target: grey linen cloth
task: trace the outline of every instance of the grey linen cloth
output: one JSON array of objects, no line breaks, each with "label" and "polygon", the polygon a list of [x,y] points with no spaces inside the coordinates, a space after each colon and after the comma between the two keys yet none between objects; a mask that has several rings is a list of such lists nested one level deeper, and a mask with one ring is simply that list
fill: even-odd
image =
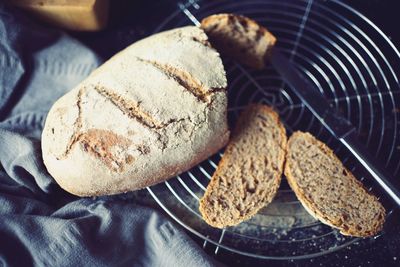
[{"label": "grey linen cloth", "polygon": [[9,9],[0,3],[0,174],[0,266],[213,266],[217,264],[209,257],[180,229],[175,226],[160,214],[149,208],[130,203],[115,197],[93,198],[77,198],[61,190],[47,172],[42,162],[40,146],[40,137],[46,115],[54,101],[71,89],[87,76],[101,61],[94,53],[69,36],[58,31],[45,29],[26,19],[23,15]]}]

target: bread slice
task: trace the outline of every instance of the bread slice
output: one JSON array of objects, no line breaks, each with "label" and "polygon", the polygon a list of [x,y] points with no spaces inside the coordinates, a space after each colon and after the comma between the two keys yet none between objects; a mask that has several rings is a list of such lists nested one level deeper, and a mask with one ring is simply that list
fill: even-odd
[{"label": "bread slice", "polygon": [[200,211],[205,221],[212,226],[219,228],[235,225],[253,216],[273,199],[280,184],[285,155],[286,139],[285,129],[279,120],[278,114],[267,106],[254,104],[247,107],[240,117],[232,137],[200,203]]},{"label": "bread slice", "polygon": [[324,223],[333,227],[338,228],[343,235],[357,236],[361,237],[374,235],[381,230],[385,219],[385,209],[376,197],[367,192],[362,185],[343,165],[330,148],[308,133],[299,132],[295,132],[290,138],[288,142],[285,169],[285,174],[289,183],[299,200],[310,214]]},{"label": "bread slice", "polygon": [[211,43],[219,52],[227,55],[244,64],[256,69],[262,69],[265,65],[264,60],[270,49],[276,42],[276,38],[265,28],[261,26],[255,21],[243,16],[231,14],[215,14],[217,15],[212,15],[202,20],[201,27],[209,37]]}]

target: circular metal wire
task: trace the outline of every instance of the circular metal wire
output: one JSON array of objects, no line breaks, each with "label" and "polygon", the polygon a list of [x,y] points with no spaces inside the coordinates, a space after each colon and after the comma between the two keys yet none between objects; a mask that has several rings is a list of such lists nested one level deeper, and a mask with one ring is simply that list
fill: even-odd
[{"label": "circular metal wire", "polygon": [[[343,3],[335,1],[272,1],[224,1],[200,2],[190,1],[184,4],[158,27],[156,32],[199,22],[202,18],[215,13],[238,13],[252,18],[268,28],[278,39],[277,47],[292,60],[294,65],[313,83],[317,86],[335,108],[341,111],[357,128],[360,139],[396,175],[400,167],[400,142],[398,136],[400,89],[398,78],[400,62],[400,54],[386,36],[371,22],[361,14]],[[344,237],[335,230],[318,222],[305,211],[284,180],[274,201],[251,219],[237,226],[220,230],[208,226],[202,219],[198,209],[198,203],[203,194],[222,155],[222,151],[192,169],[164,183],[147,189],[161,207],[174,219],[185,228],[205,240],[204,247],[209,243],[216,245],[215,253],[221,248],[252,257],[268,259],[300,259],[314,257],[335,251],[356,242],[359,238]],[[271,66],[262,71],[256,71],[245,68],[230,60],[223,58],[229,84],[228,94],[229,100],[228,116],[232,126],[242,110],[248,103],[258,102],[272,106],[279,112],[289,134],[296,130],[308,131],[329,145],[342,160],[347,167],[366,185],[369,191],[376,192],[370,179],[361,169],[357,163],[335,138],[329,134],[275,71]],[[389,204],[385,203],[389,216],[392,208]]]}]

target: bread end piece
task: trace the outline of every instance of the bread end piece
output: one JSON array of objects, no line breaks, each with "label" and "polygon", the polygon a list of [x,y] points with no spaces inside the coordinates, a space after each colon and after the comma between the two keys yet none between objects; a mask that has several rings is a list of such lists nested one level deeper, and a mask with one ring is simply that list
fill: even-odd
[{"label": "bread end piece", "polygon": [[240,15],[230,14],[216,14],[204,18],[201,23],[201,27],[209,37],[211,44],[221,53],[232,57],[239,62],[250,67],[257,69],[263,69],[265,66],[265,60],[271,48],[275,45],[276,39],[267,29],[259,25],[258,23],[251,19]]},{"label": "bread end piece", "polygon": [[233,135],[201,201],[199,209],[205,221],[210,225],[217,228],[222,228],[235,225],[253,216],[262,208],[271,202],[277,191],[280,184],[285,155],[286,139],[285,127],[280,123],[278,115],[269,107],[262,105],[251,105],[241,114]]},{"label": "bread end piece", "polygon": [[368,192],[359,181],[355,178],[351,172],[346,169],[331,149],[308,133],[300,132],[295,132],[289,139],[287,147],[286,162],[284,171],[290,186],[304,207],[310,214],[324,223],[340,230],[343,235],[363,237],[376,235],[382,229],[385,219],[385,209],[376,197]]}]

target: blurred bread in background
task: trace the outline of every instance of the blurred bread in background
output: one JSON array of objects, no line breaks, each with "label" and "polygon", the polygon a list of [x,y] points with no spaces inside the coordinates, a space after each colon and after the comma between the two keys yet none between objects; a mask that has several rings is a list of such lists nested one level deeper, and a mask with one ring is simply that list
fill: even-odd
[{"label": "blurred bread in background", "polygon": [[78,31],[95,31],[103,29],[107,25],[108,19],[109,0],[6,0],[7,3],[24,9],[30,12],[37,17],[42,20],[53,25],[64,29]]}]

